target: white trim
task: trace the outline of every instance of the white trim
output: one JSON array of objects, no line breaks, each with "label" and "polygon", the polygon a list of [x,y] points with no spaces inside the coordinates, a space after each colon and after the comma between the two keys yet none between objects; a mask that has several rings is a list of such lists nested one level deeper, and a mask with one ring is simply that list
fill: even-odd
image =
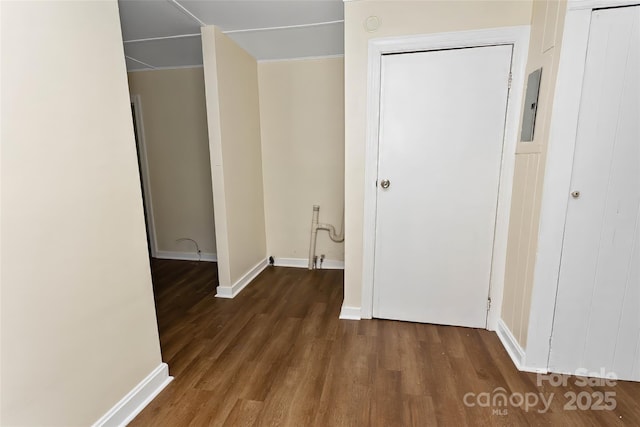
[{"label": "white trim", "polygon": [[[274,258],[274,266],[281,267],[306,268],[308,268],[308,258]],[[344,269],[344,261],[333,260],[325,259],[322,266],[322,269]]]},{"label": "white trim", "polygon": [[257,60],[258,63],[267,63],[276,62],[293,61],[316,60],[327,59],[340,58],[344,58],[344,54],[332,54],[328,55],[313,56],[297,57],[290,58],[272,59],[265,59]]},{"label": "white trim", "polygon": [[511,358],[518,370],[521,370],[525,354],[524,351],[508,327],[502,319],[499,319],[497,325],[496,332],[503,346]]},{"label": "white trim", "polygon": [[215,296],[219,298],[223,298],[230,299],[236,296],[254,279],[268,266],[268,259],[264,259],[257,264],[240,278],[237,282],[230,287],[219,286],[216,288],[217,292]]},{"label": "white trim", "polygon": [[157,257],[158,252],[157,243],[157,238],[153,208],[147,151],[141,96],[136,94],[130,95],[130,101],[134,107],[136,122],[136,130],[138,138],[138,144],[139,150],[136,154],[140,156],[140,172],[142,183],[142,188],[144,192],[144,208],[147,220],[147,231],[149,238],[151,253],[152,257]]},{"label": "white trim", "polygon": [[492,330],[496,328],[500,314],[503,294],[509,220],[516,147],[518,136],[519,115],[521,109],[530,30],[530,26],[516,26],[483,30],[433,34],[427,35],[374,39],[369,41],[368,85],[367,102],[367,132],[365,154],[365,175],[363,237],[363,279],[361,312],[362,318],[372,318],[375,251],[376,213],[376,201],[377,193],[375,183],[377,178],[380,77],[380,64],[382,54],[495,45],[513,45],[512,68],[512,83],[507,106],[503,152],[500,177],[498,203],[490,284],[490,295],[492,302],[487,318],[487,329]]},{"label": "white trim", "polygon": [[348,320],[361,320],[361,311],[360,307],[356,307],[348,306],[343,305],[340,312],[339,319]]},{"label": "white trim", "polygon": [[167,363],[162,363],[156,368],[98,420],[93,425],[93,427],[112,426],[124,426],[131,422],[161,391],[174,379],[169,374]]},{"label": "white trim", "polygon": [[564,31],[557,76],[549,134],[547,155],[543,185],[539,228],[527,339],[526,355],[527,363],[532,366],[547,367],[550,349],[550,339],[552,332],[564,232],[564,226],[568,204],[578,120],[591,15],[591,9],[567,10],[565,20]]},{"label": "white trim", "polygon": [[567,3],[567,11],[582,10],[587,10],[592,11],[593,9],[615,7],[626,6],[630,6],[639,5],[638,0],[569,0]]},{"label": "white trim", "polygon": [[250,32],[257,32],[277,30],[282,30],[302,28],[312,27],[344,23],[344,20],[335,20],[333,21],[326,21],[313,23],[282,26],[270,27],[255,28],[249,29],[241,29],[221,31],[225,34],[230,34]]},{"label": "white trim", "polygon": [[217,254],[213,253],[201,253],[199,258],[197,253],[191,252],[186,252],[164,251],[157,251],[154,257],[160,259],[180,260],[195,261],[217,262]]},{"label": "white trim", "polygon": [[546,368],[540,368],[530,367],[524,364],[525,358],[525,353],[524,351],[506,324],[502,319],[498,319],[496,331],[495,331],[503,346],[509,355],[517,369],[520,371],[536,373],[546,373],[548,372]]}]

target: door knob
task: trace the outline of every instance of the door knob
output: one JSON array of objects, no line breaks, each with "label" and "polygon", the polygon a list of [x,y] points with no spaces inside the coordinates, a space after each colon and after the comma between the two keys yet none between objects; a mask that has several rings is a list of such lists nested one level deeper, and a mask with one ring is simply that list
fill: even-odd
[{"label": "door knob", "polygon": [[382,181],[381,179],[380,186],[384,189],[390,188],[389,187],[390,185],[390,181],[387,179],[383,179]]},{"label": "door knob", "polygon": [[572,193],[571,191],[571,196],[575,199],[579,198],[581,194],[580,191],[573,191]]}]

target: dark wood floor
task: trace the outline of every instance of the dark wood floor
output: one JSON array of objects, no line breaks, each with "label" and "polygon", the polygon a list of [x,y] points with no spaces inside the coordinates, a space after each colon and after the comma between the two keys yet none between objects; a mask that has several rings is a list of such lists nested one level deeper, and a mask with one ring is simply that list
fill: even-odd
[{"label": "dark wood floor", "polygon": [[[153,260],[154,284],[163,358],[175,379],[130,425],[137,426],[255,426],[401,426],[572,425],[581,426],[640,425],[640,383],[620,382],[614,387],[579,387],[571,377],[566,387],[536,386],[536,375],[517,371],[494,333],[482,330],[378,320],[346,321],[338,319],[342,296],[342,272],[335,270],[312,271],[270,267],[233,300],[215,299],[216,267],[211,263]],[[488,393],[492,400],[501,386],[509,397],[519,393],[533,401],[532,395],[554,396],[549,411],[541,414],[542,402],[526,411],[518,406],[469,407],[463,402],[486,402],[479,393]],[[606,391],[615,392],[616,410],[563,410],[568,401],[565,393],[597,393]]]}]

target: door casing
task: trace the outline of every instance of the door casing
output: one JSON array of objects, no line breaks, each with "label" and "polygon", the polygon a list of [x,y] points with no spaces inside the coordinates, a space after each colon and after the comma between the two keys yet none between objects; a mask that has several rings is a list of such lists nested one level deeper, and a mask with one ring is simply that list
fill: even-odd
[{"label": "door casing", "polygon": [[529,41],[530,26],[516,26],[492,29],[377,39],[369,40],[368,66],[367,115],[367,128],[365,152],[365,178],[363,232],[363,278],[361,312],[361,318],[372,318],[375,251],[377,192],[376,182],[377,178],[381,75],[381,60],[383,54],[498,45],[513,45],[511,90],[509,94],[505,125],[504,143],[499,186],[498,203],[489,294],[491,302],[487,319],[487,329],[495,331],[500,317],[506,260],[508,231],[516,145],[518,136],[519,116],[522,104],[526,63]]},{"label": "door casing", "polygon": [[144,193],[144,208],[146,216],[147,233],[152,257],[156,257],[158,253],[156,232],[152,206],[152,197],[150,187],[150,181],[149,170],[142,109],[142,101],[140,95],[135,94],[130,96],[130,101],[134,108],[136,120],[134,124],[136,133],[138,138],[139,150],[136,150],[136,153],[139,158],[140,172],[142,184],[142,189]]}]

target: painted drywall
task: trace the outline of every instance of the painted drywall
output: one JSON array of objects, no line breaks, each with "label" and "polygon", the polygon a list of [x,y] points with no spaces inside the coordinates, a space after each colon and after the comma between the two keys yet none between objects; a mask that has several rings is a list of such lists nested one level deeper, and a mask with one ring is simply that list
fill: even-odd
[{"label": "painted drywall", "polygon": [[216,254],[211,175],[208,138],[203,68],[197,67],[180,69],[131,72],[127,75],[131,95],[140,95],[149,174],[152,207],[158,251],[197,256],[194,242],[178,240],[188,238],[195,240],[203,254]]},{"label": "painted drywall", "polygon": [[[267,246],[268,254],[277,258],[287,258],[308,259],[312,208],[314,204],[320,205],[320,222],[333,224],[338,230],[342,223],[344,196],[344,62],[342,57],[307,60],[296,60],[258,63],[261,128]],[[324,254],[327,260],[343,261],[344,257],[344,244],[331,241],[327,232],[319,231],[316,249],[317,256]]]},{"label": "painted drywall", "polygon": [[94,423],[161,363],[161,359],[146,242],[142,203],[117,2],[113,0],[96,2],[2,2],[2,133],[1,306],[2,376],[1,425],[81,426]]},{"label": "painted drywall", "polygon": [[203,56],[213,193],[220,287],[230,287],[267,257],[266,243],[261,144],[260,139],[260,120],[257,61],[228,37],[212,26],[202,27]]},{"label": "painted drywall", "polygon": [[367,63],[368,41],[373,38],[470,30],[531,24],[531,1],[372,1],[345,2],[345,198],[346,202],[345,275],[345,293],[344,306],[357,307],[361,306],[364,179],[364,160],[366,129],[367,83]]},{"label": "painted drywall", "polygon": [[513,194],[509,232],[509,236],[502,310],[502,319],[522,348],[526,348],[530,311],[540,214],[542,188],[547,145],[558,64],[567,5],[565,1],[535,1],[533,7],[529,53],[526,74],[543,67],[534,138],[533,142],[519,142],[516,151]]}]

